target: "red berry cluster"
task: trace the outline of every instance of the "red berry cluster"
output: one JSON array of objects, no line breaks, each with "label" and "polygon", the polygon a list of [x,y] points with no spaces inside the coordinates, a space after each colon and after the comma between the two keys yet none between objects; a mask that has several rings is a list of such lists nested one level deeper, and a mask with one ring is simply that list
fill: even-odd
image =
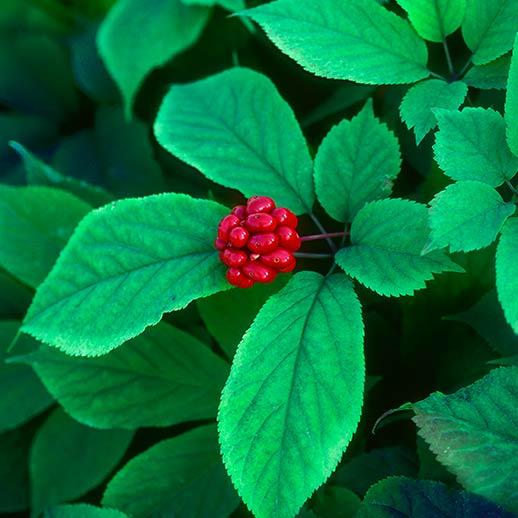
[{"label": "red berry cluster", "polygon": [[276,208],[274,201],[270,197],[254,196],[248,199],[246,206],[240,205],[233,208],[230,215],[225,216],[218,225],[218,236],[215,242],[215,246],[220,252],[220,259],[228,268],[226,277],[229,283],[237,287],[246,288],[253,286],[255,282],[264,283],[272,282],[279,272],[290,272],[295,268],[296,262],[293,252],[297,251],[301,245],[301,241],[296,229],[298,221],[294,213],[285,208]]}]

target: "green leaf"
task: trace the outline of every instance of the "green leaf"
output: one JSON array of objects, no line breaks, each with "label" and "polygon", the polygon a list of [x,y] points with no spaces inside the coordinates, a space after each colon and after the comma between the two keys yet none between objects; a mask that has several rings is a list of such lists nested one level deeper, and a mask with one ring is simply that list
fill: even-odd
[{"label": "green leaf", "polygon": [[360,305],[351,284],[343,273],[326,277],[306,270],[295,275],[284,289],[266,303],[239,345],[227,383],[223,391],[218,419],[222,457],[227,469],[242,498],[256,516],[293,517],[316,488],[326,480],[335,468],[358,425],[362,406],[364,379],[363,328]]},{"label": "green leaf", "polygon": [[94,356],[106,353],[144,331],[147,326],[157,323],[165,312],[181,309],[193,300],[228,288],[223,267],[212,245],[219,220],[229,211],[213,201],[195,199],[186,195],[171,193],[115,202],[92,212],[82,221],[61,255],[51,273],[39,288],[25,319],[21,330],[72,355]]},{"label": "green leaf", "polygon": [[122,92],[126,117],[131,118],[132,108],[135,96],[147,75],[155,68],[161,66],[178,54],[196,42],[208,20],[210,9],[200,6],[187,6],[180,0],[119,0],[113,7],[103,21],[97,36],[97,43],[100,54],[108,70]]},{"label": "green leaf", "polygon": [[47,510],[43,513],[43,518],[125,518],[127,515],[115,509],[100,508],[89,504],[81,504],[64,505],[51,508]]},{"label": "green leaf", "polygon": [[512,152],[518,157],[518,71],[518,33],[517,33],[514,45],[513,56],[511,62],[507,86],[507,94],[505,106],[505,115],[507,142]]},{"label": "green leaf", "polygon": [[464,18],[466,10],[466,0],[396,0],[407,12],[410,20],[419,35],[428,40],[435,42],[443,42],[447,36],[459,28]]},{"label": "green leaf", "polygon": [[398,84],[415,82],[430,75],[426,67],[428,54],[425,43],[418,37],[408,22],[373,1],[351,0],[345,3],[341,0],[331,0],[321,3],[310,0],[277,0],[243,12],[261,25],[270,39],[285,53],[307,70],[319,76],[335,79],[345,79],[368,84]]},{"label": "green leaf", "polygon": [[403,477],[390,477],[381,481],[372,487],[367,494],[357,514],[357,518],[393,518],[398,515],[410,518],[472,518],[476,517],[493,518],[513,518],[511,514],[504,511],[501,507],[478,496],[466,492],[453,489],[439,482],[412,479]]},{"label": "green leaf", "polygon": [[4,270],[0,269],[0,318],[19,318],[25,313],[30,304],[34,292],[28,287],[22,284]]},{"label": "green leaf", "polygon": [[497,368],[477,382],[450,395],[436,392],[425,399],[412,405],[415,415],[413,419],[419,429],[419,433],[426,441],[441,463],[454,473],[464,488],[472,492],[477,493],[505,506],[514,511],[518,511],[518,480],[510,474],[518,473],[518,429],[516,425],[518,414],[516,395],[518,391],[518,367]]},{"label": "green leaf", "polygon": [[360,498],[351,491],[345,488],[333,486],[324,486],[315,494],[314,499],[315,503],[313,508],[317,515],[322,517],[347,518],[354,516],[361,503]]},{"label": "green leaf", "polygon": [[518,218],[515,217],[508,220],[502,230],[502,234],[497,248],[496,257],[496,284],[499,298],[507,320],[516,333],[518,334],[518,263],[516,260],[516,255],[518,248]]},{"label": "green leaf", "polygon": [[482,248],[491,244],[496,238],[507,218],[515,212],[516,206],[512,202],[505,203],[497,191],[485,183],[474,181],[463,181],[449,185],[444,191],[437,194],[431,202],[430,217],[431,236],[425,250],[428,251],[449,246],[450,252],[462,251],[466,252]]},{"label": "green leaf", "polygon": [[482,89],[496,89],[503,90],[507,88],[507,84],[511,60],[510,56],[503,56],[487,64],[473,67],[469,70],[463,78],[463,81],[469,86]]},{"label": "green leaf", "polygon": [[318,199],[327,212],[338,221],[351,221],[355,215],[367,202],[390,195],[393,182],[400,170],[401,160],[398,141],[392,132],[374,116],[372,101],[368,101],[358,115],[351,120],[345,120],[333,127],[321,143],[315,158],[315,182]]},{"label": "green leaf", "polygon": [[33,441],[30,458],[30,469],[32,493],[32,508],[35,514],[42,511],[47,507],[78,498],[100,484],[120,461],[133,437],[133,432],[120,430],[97,430],[83,426],[70,418],[60,409],[52,413],[39,430]]},{"label": "green leaf", "polygon": [[417,290],[425,287],[425,281],[432,279],[434,273],[463,270],[449,260],[442,251],[434,251],[426,255],[421,255],[428,238],[428,214],[425,206],[412,201],[400,199],[387,199],[369,203],[360,210],[353,221],[351,229],[351,246],[341,249],[335,256],[337,264],[347,273],[369,288],[382,295],[391,296],[409,295]]},{"label": "green leaf", "polygon": [[10,146],[21,156],[26,171],[28,183],[34,185],[40,185],[58,188],[69,192],[93,206],[99,206],[107,203],[113,200],[112,196],[102,189],[94,186],[84,181],[78,180],[74,178],[65,176],[43,162],[19,143],[11,141]]},{"label": "green leaf", "polygon": [[463,102],[468,90],[466,84],[459,81],[451,83],[436,79],[431,79],[419,83],[410,88],[404,97],[401,104],[400,109],[401,118],[406,124],[409,129],[414,129],[417,144],[438,124],[435,116],[433,110],[438,108],[442,108],[450,110],[456,110]]},{"label": "green leaf", "polygon": [[518,158],[511,153],[506,143],[504,119],[499,113],[491,109],[475,108],[465,108],[461,111],[435,110],[439,126],[434,147],[435,159],[446,175],[455,180],[471,180],[480,181],[496,187],[513,177],[518,170]]},{"label": "green leaf", "polygon": [[98,428],[134,428],[146,426],[166,426],[192,420],[212,418],[216,416],[220,393],[228,374],[228,365],[197,339],[165,323],[159,323],[156,327],[150,328],[142,335],[130,341],[107,355],[94,358],[71,357],[54,349],[46,347],[19,360],[31,364],[46,387],[71,416],[84,424]]},{"label": "green leaf", "polygon": [[156,138],[165,149],[199,170],[210,179],[225,186],[238,189],[247,196],[267,194],[273,197],[281,206],[285,206],[298,213],[310,212],[314,201],[314,192],[312,176],[312,163],[303,135],[290,107],[280,96],[275,87],[268,78],[249,69],[237,67],[194,83],[173,86],[161,105],[154,127]]},{"label": "green leaf", "polygon": [[37,287],[47,275],[77,224],[89,211],[91,207],[80,199],[63,191],[46,187],[14,187],[0,184],[0,233],[2,245],[0,247],[0,266],[31,287]]},{"label": "green leaf", "polygon": [[121,469],[109,483],[103,498],[103,505],[117,508],[137,518],[151,516],[193,518],[198,517],[227,518],[238,505],[239,500],[226,474],[220,458],[215,425],[200,427],[170,439],[160,442],[131,460]]},{"label": "green leaf", "polygon": [[[2,396],[0,400],[0,432],[15,428],[47,409],[53,402],[52,398],[34,373],[27,366],[10,364],[6,363],[8,356],[7,350],[15,337],[20,325],[19,321],[5,320],[0,322],[0,392]],[[22,337],[16,344],[15,353],[29,352],[34,347],[33,339]]]},{"label": "green leaf", "polygon": [[462,33],[468,46],[473,52],[472,60],[475,65],[479,65],[488,63],[503,55],[512,48],[518,28],[516,22],[518,18],[518,0],[470,0],[462,26]]},{"label": "green leaf", "polygon": [[230,11],[238,11],[246,8],[245,0],[180,0],[186,5],[198,5],[211,6],[218,5]]}]

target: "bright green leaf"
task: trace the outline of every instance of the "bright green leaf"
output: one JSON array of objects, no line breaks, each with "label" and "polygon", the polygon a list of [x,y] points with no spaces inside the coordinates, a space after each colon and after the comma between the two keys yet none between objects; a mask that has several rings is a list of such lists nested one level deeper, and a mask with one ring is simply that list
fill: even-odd
[{"label": "bright green leaf", "polygon": [[13,187],[0,184],[0,265],[23,282],[32,287],[38,286],[47,275],[77,224],[89,211],[91,207],[81,200],[70,194],[63,191],[46,187]]},{"label": "bright green leaf", "polygon": [[499,298],[507,320],[518,335],[518,261],[516,261],[518,248],[518,218],[515,217],[508,220],[503,228],[501,237],[497,248],[496,259],[496,284]]},{"label": "bright green leaf", "polygon": [[503,56],[485,65],[475,66],[470,69],[463,78],[463,81],[469,86],[482,89],[496,89],[503,90],[507,88],[507,84],[511,59],[510,56]]},{"label": "bright green leaf", "polygon": [[477,65],[486,64],[501,56],[512,48],[518,28],[518,0],[470,0],[462,26],[462,33],[468,46],[473,52],[473,62]]},{"label": "bright green leaf", "polygon": [[295,275],[284,289],[266,303],[239,345],[228,381],[223,391],[218,419],[222,455],[227,469],[242,498],[256,516],[293,517],[316,488],[324,482],[335,468],[358,425],[362,406],[364,381],[363,328],[360,305],[351,284],[343,273],[326,277],[306,270]]},{"label": "bright green leaf", "polygon": [[314,199],[314,192],[312,176],[312,164],[305,140],[289,105],[282,99],[271,81],[263,75],[246,68],[234,68],[191,84],[173,86],[163,101],[155,123],[155,135],[160,144],[170,152],[199,170],[210,179],[225,186],[238,189],[247,196],[262,194],[272,196],[281,206],[285,206],[298,213],[310,212]]},{"label": "bright green leaf", "polygon": [[430,221],[431,233],[430,240],[426,247],[427,251],[449,246],[450,252],[462,251],[466,252],[482,248],[491,244],[496,238],[506,219],[514,213],[516,209],[514,203],[505,203],[497,191],[485,183],[474,181],[463,181],[449,185],[444,191],[437,194],[430,203]]},{"label": "bright green leaf", "polygon": [[89,504],[73,504],[71,505],[64,505],[51,508],[47,510],[43,513],[43,518],[124,518],[128,516],[119,510],[96,507]]},{"label": "bright green leaf", "polygon": [[170,439],[160,442],[131,460],[121,469],[109,483],[103,498],[103,505],[119,509],[136,518],[154,516],[192,518],[198,517],[227,518],[237,506],[239,501],[221,462],[215,424],[201,427]]},{"label": "bright green leaf", "polygon": [[220,393],[228,374],[228,365],[200,342],[184,332],[164,323],[159,324],[109,354],[94,358],[72,357],[48,347],[43,347],[37,352],[20,359],[32,365],[46,387],[70,415],[84,424],[98,428],[134,428],[146,426],[166,426],[186,421],[211,418],[216,416]]},{"label": "bright green leaf", "polygon": [[107,353],[127,340],[143,332],[146,327],[157,323],[165,312],[181,309],[193,300],[227,288],[224,269],[212,244],[219,220],[229,211],[213,201],[195,199],[186,195],[171,193],[115,202],[92,212],[81,222],[50,274],[38,290],[25,319],[22,330],[45,342],[73,355],[94,356]]},{"label": "bright green leaf", "polygon": [[200,6],[187,6],[180,0],[119,0],[110,11],[102,23],[97,36],[98,48],[108,70],[121,90],[124,100],[126,117],[130,119],[135,95],[146,77],[153,69],[164,64],[178,54],[195,43],[208,20],[210,9]]},{"label": "bright green leaf", "polygon": [[317,195],[321,204],[331,216],[339,221],[351,221],[355,215],[367,202],[390,195],[393,182],[399,172],[401,163],[399,144],[396,138],[386,125],[380,122],[374,115],[371,101],[369,101],[356,117],[351,120],[345,120],[332,128],[320,145],[315,160],[315,182]]},{"label": "bright green leaf", "polygon": [[513,518],[511,514],[504,511],[501,507],[478,496],[467,492],[453,489],[442,483],[424,480],[418,480],[402,477],[390,477],[381,481],[372,487],[367,494],[357,514],[357,518],[393,518],[397,516],[412,518],[473,518],[477,517],[492,518]]},{"label": "bright green leaf", "polygon": [[518,158],[511,153],[506,142],[504,119],[499,113],[491,109],[475,108],[465,108],[461,111],[436,110],[435,114],[438,120],[439,130],[436,134],[436,141],[434,147],[435,157],[438,164],[445,173],[454,180],[472,180],[484,182],[494,187],[501,185],[505,180],[513,177],[518,170]]},{"label": "bright green leaf", "polygon": [[30,457],[30,469],[32,493],[32,509],[36,514],[47,507],[78,498],[101,483],[120,461],[133,437],[133,432],[120,430],[97,430],[83,426],[70,418],[60,409],[52,413],[36,434],[32,445]]},{"label": "bright green leaf", "polygon": [[368,84],[391,84],[410,83],[427,77],[429,73],[426,67],[428,55],[425,43],[419,38],[409,23],[375,2],[368,0],[328,0],[322,3],[311,0],[277,0],[243,12],[261,25],[269,37],[280,49],[307,70],[319,76],[335,79],[345,79]]},{"label": "bright green leaf", "polygon": [[518,28],[512,57],[507,86],[507,94],[505,108],[505,116],[507,140],[509,147],[516,156],[518,156]]},{"label": "bright green leaf", "polygon": [[180,0],[186,5],[198,5],[211,6],[218,5],[230,11],[238,11],[246,8],[245,0]]},{"label": "bright green leaf", "polygon": [[466,84],[460,81],[449,83],[436,79],[431,79],[419,83],[410,88],[403,99],[400,108],[401,117],[409,129],[414,129],[417,144],[438,124],[433,109],[442,108],[450,110],[456,110],[463,102],[468,90]]},{"label": "bright green leaf", "polygon": [[464,488],[472,492],[477,493],[516,511],[518,510],[518,479],[512,475],[518,472],[518,429],[516,425],[518,418],[517,396],[518,392],[518,368],[510,367],[496,369],[477,382],[450,395],[436,392],[425,399],[412,405],[415,415],[413,419],[419,429],[419,433],[426,441],[441,463],[454,473]]},{"label": "bright green leaf", "polygon": [[407,11],[410,21],[420,36],[428,40],[435,42],[440,42],[444,41],[446,37],[460,27],[466,11],[466,0],[396,0]]},{"label": "bright green leaf", "polygon": [[400,199],[387,199],[371,202],[362,208],[353,221],[351,229],[351,246],[341,249],[336,256],[336,262],[347,273],[369,288],[382,295],[391,296],[409,295],[417,290],[425,287],[425,281],[432,279],[434,273],[449,271],[463,271],[449,259],[442,251],[434,251],[426,255],[421,255],[428,238],[428,214],[425,206],[412,201]]}]

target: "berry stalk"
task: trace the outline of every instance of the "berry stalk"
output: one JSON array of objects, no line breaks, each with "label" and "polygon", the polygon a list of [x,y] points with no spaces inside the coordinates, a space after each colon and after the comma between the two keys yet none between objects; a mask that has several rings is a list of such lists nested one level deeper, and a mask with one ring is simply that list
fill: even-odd
[{"label": "berry stalk", "polygon": [[302,242],[307,241],[312,241],[324,239],[328,239],[338,237],[343,237],[349,234],[346,232],[335,232],[333,233],[325,233],[312,235],[302,236],[301,239]]}]

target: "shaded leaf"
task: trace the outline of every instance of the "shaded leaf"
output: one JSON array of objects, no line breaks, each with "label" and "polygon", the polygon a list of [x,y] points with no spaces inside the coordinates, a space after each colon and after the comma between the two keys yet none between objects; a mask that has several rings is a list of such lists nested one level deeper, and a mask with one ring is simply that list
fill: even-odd
[{"label": "shaded leaf", "polygon": [[43,514],[43,518],[124,518],[128,516],[118,510],[96,507],[89,504],[81,504],[64,505],[51,508],[46,510]]},{"label": "shaded leaf", "polygon": [[496,89],[503,90],[507,88],[507,84],[511,59],[510,56],[503,56],[487,64],[473,67],[469,70],[463,78],[463,82],[470,86],[483,89]]}]

